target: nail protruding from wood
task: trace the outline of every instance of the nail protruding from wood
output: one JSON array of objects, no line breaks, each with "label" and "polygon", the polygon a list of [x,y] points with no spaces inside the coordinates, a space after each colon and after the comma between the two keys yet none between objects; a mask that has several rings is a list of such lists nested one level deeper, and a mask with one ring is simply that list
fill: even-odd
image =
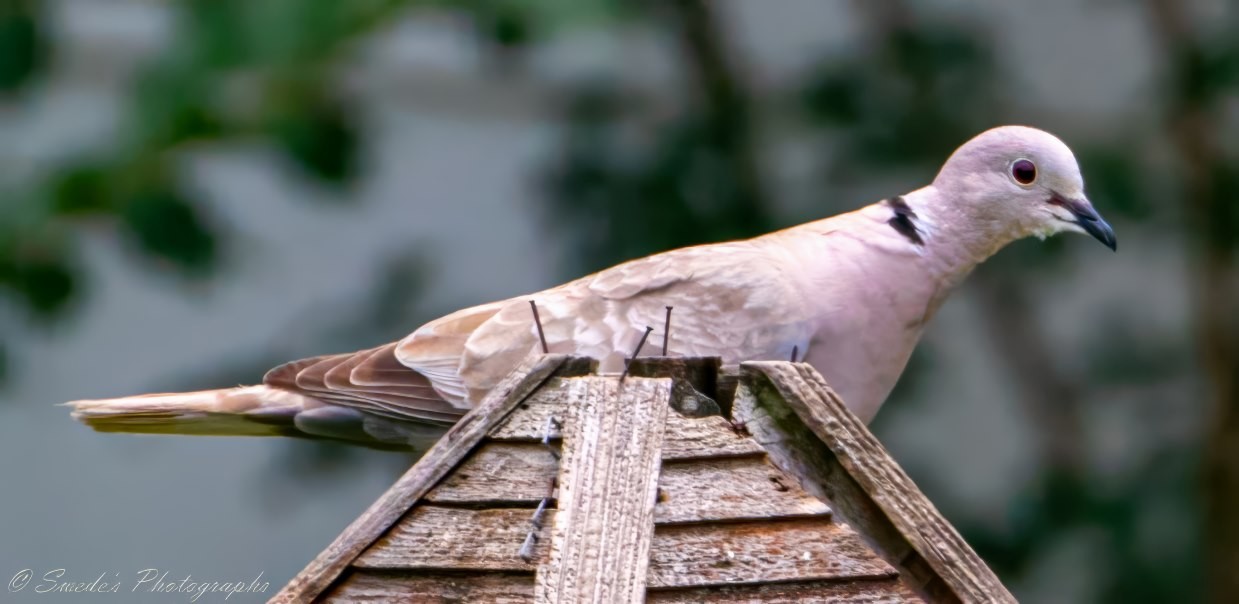
[{"label": "nail protruding from wood", "polygon": [[545,354],[549,353],[549,349],[539,314],[538,309],[534,300],[530,300],[529,303],[530,303],[541,345],[542,351]]},{"label": "nail protruding from wood", "polygon": [[562,428],[562,424],[553,416],[548,416],[547,421],[544,427],[541,443],[557,462],[560,458],[560,454],[551,446],[549,441],[552,437],[552,431],[556,432]]},{"label": "nail protruding from wood", "polygon": [[797,362],[799,352],[798,345],[794,345],[792,351],[790,361],[793,363]]},{"label": "nail protruding from wood", "polygon": [[532,563],[534,556],[533,550],[538,541],[538,534],[543,527],[543,519],[547,508],[553,495],[556,484],[556,480],[553,476],[549,482],[549,486],[547,494],[540,502],[531,519],[531,529],[524,540],[518,552],[519,557],[526,563]]},{"label": "nail protruding from wood", "polygon": [[662,347],[662,356],[666,357],[668,352],[669,336],[671,321],[671,316],[673,308],[672,306],[666,306],[666,311]]},{"label": "nail protruding from wood", "polygon": [[[531,527],[518,552],[519,557],[527,563],[532,563],[533,557],[533,549],[538,541],[538,534],[543,526],[543,518],[553,496],[556,485],[556,477],[551,477],[546,495],[542,498],[531,519]],[[562,429],[562,425],[552,414],[547,420],[543,428],[541,443],[556,461],[560,461],[561,455],[549,444],[552,435]]]},{"label": "nail protruding from wood", "polygon": [[631,356],[625,364],[625,368],[620,377],[621,382],[628,375],[630,363],[638,357],[648,337],[653,330],[652,327],[647,326],[645,331]]}]

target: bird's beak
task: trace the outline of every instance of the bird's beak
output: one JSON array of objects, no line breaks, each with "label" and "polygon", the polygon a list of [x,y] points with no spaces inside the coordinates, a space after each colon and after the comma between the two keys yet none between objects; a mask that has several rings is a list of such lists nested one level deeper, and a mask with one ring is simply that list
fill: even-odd
[{"label": "bird's beak", "polygon": [[1055,196],[1052,202],[1060,205],[1069,210],[1074,219],[1074,224],[1080,227],[1085,232],[1098,240],[1112,250],[1117,251],[1116,237],[1112,228],[1098,213],[1089,201],[1084,198],[1066,198]]}]

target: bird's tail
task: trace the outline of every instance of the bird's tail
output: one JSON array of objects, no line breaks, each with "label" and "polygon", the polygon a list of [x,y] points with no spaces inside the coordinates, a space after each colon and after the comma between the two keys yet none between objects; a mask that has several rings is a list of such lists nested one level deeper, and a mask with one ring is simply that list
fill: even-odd
[{"label": "bird's tail", "polygon": [[285,390],[261,385],[183,393],[150,394],[110,399],[73,401],[65,404],[73,408],[72,417],[100,432],[249,436],[303,436],[293,423],[300,412],[322,404],[309,397]]}]

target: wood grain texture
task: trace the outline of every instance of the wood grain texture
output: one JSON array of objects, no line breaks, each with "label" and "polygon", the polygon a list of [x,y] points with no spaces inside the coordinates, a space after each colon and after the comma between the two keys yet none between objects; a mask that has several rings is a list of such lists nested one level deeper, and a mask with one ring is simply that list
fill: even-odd
[{"label": "wood grain texture", "polygon": [[768,382],[748,379],[738,383],[733,408],[737,418],[767,451],[770,459],[775,465],[798,477],[803,488],[815,497],[830,502],[833,511],[862,532],[866,539],[887,562],[899,568],[904,579],[914,586],[920,596],[935,601],[953,601],[953,597],[942,581],[886,517],[885,512],[874,503],[865,490],[842,466],[828,447],[800,421]]},{"label": "wood grain texture", "polygon": [[[654,518],[658,524],[743,520],[829,514],[829,507],[804,491],[797,480],[768,462],[763,455],[677,461],[663,465],[660,475]],[[494,441],[482,444],[455,470],[426,495],[425,502],[481,508],[512,505],[535,506],[550,490],[551,481],[558,475],[559,464],[540,443]]]},{"label": "wood grain texture", "polygon": [[351,571],[320,600],[334,604],[403,602],[456,604],[472,602],[483,602],[497,604],[526,604],[533,599],[534,576],[530,573],[501,573],[497,572],[447,573],[385,572],[366,570]]},{"label": "wood grain texture", "polygon": [[577,375],[590,372],[595,364],[592,360],[569,357],[564,355],[544,355],[527,359],[486,396],[477,408],[462,418],[404,475],[281,590],[271,601],[279,603],[308,601],[322,593],[359,554],[372,543],[473,449],[486,432],[554,374],[561,372]]},{"label": "wood grain texture", "polygon": [[715,604],[748,604],[758,602],[765,604],[912,604],[924,602],[895,577],[873,580],[812,581],[787,583],[664,590],[654,590],[647,593],[647,604],[697,604],[703,602]]},{"label": "wood grain texture", "polygon": [[569,387],[569,408],[564,421],[563,456],[560,466],[558,510],[553,520],[550,561],[538,568],[535,602],[643,602],[645,590],[662,444],[667,416],[670,412],[672,379],[595,377],[574,379]]},{"label": "wood grain texture", "polygon": [[798,480],[787,475],[762,457],[729,458],[664,463],[659,480],[658,502],[655,511],[655,521],[659,524],[791,517],[829,514],[829,508],[818,499],[805,492],[800,486]]},{"label": "wood grain texture", "polygon": [[[705,458],[761,454],[763,450],[755,441],[736,432],[725,418],[718,416],[688,418],[672,412],[667,419],[667,431],[663,445],[663,459]],[[567,402],[566,381],[551,383],[534,397],[530,398],[504,422],[491,431],[490,437],[497,440],[532,442],[540,441],[548,416],[561,417],[565,412]]]},{"label": "wood grain texture", "polygon": [[[757,362],[741,366],[752,392],[746,402],[748,415],[757,423],[748,428],[766,442],[776,464],[783,460],[823,490],[836,508],[851,523],[871,537],[887,559],[896,561],[915,579],[920,592],[932,601],[991,602],[1016,602],[1008,590],[901,469],[859,419],[853,415],[813,368],[803,363]],[[828,450],[823,460],[821,446],[814,447],[802,432],[807,429]],[[904,542],[902,546],[891,536],[892,528]]]},{"label": "wood grain texture", "polygon": [[747,436],[737,433],[725,418],[718,416],[691,418],[684,417],[677,414],[672,414],[668,417],[667,428],[667,435],[664,443],[663,458],[667,460],[678,460],[700,458],[714,458],[726,456],[743,456],[765,453],[759,444]]},{"label": "wood grain texture", "polygon": [[544,559],[549,541],[549,523],[554,517],[554,510],[547,510],[547,519],[534,550],[534,563],[526,563],[518,556],[521,544],[531,529],[532,510],[523,508],[473,509],[446,508],[429,505],[419,505],[353,561],[356,568],[385,569],[439,569],[533,571],[536,567],[536,561]]},{"label": "wood grain texture", "polygon": [[[426,495],[425,502],[445,504],[467,504],[480,507],[519,504],[535,505],[550,492],[551,484],[558,474],[559,462],[546,447],[539,443],[486,441],[472,452],[457,468]],[[556,442],[552,449],[559,450]]]},{"label": "wood grain texture", "polygon": [[851,528],[824,518],[699,525],[660,526],[656,531],[651,554],[648,587],[653,588],[688,587],[785,581],[868,577],[873,578],[895,577],[896,570],[876,555]]}]

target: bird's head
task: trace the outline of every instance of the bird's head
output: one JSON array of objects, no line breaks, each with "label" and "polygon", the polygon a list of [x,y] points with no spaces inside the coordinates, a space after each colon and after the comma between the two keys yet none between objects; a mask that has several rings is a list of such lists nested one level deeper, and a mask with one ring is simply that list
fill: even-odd
[{"label": "bird's head", "polygon": [[1055,136],[1038,129],[1020,126],[1004,126],[985,131],[964,144],[951,155],[934,181],[934,186],[956,213],[966,214],[969,223],[996,236],[1001,234],[1012,239],[1033,235],[1043,238],[1064,231],[1072,231],[1091,235],[1112,249],[1117,249],[1113,229],[1097,212],[1084,194],[1084,185],[1078,164],[1071,150]]}]

